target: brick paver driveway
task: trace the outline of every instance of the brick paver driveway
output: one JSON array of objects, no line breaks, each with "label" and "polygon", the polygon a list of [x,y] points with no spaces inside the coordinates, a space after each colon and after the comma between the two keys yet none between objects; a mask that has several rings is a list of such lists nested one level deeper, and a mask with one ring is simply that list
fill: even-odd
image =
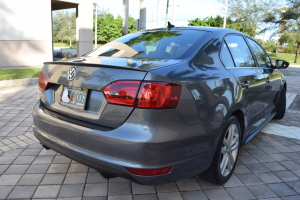
[{"label": "brick paver driveway", "polygon": [[[104,179],[94,170],[69,159],[51,150],[44,150],[33,135],[31,127],[32,123],[31,108],[37,97],[36,86],[28,86],[0,90],[0,199],[103,199],[113,200],[120,199],[124,200],[137,199],[147,200],[164,199],[176,200],[181,199],[264,199],[300,199],[300,111],[288,110],[286,116],[282,121],[274,120],[248,144],[242,147],[240,153],[236,168],[232,177],[225,185],[221,186],[208,183],[196,176],[191,178],[160,186],[144,186],[136,184],[121,178],[115,178],[108,180]],[[288,82],[297,84],[289,94],[294,99],[298,98],[299,90],[299,79],[287,75]]]}]

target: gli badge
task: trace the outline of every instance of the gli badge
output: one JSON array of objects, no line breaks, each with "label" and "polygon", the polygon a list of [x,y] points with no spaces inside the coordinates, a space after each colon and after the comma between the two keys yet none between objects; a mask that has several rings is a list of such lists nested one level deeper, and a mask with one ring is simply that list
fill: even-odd
[{"label": "gli badge", "polygon": [[67,79],[69,80],[73,80],[76,74],[76,70],[75,67],[73,67],[69,69],[67,73]]}]

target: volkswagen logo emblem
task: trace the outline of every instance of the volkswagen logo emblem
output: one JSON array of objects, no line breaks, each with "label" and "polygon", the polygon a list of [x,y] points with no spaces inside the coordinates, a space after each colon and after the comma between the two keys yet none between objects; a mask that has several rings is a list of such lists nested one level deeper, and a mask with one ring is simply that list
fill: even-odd
[{"label": "volkswagen logo emblem", "polygon": [[73,80],[76,74],[76,70],[75,67],[73,67],[69,69],[67,73],[67,79],[69,80]]}]

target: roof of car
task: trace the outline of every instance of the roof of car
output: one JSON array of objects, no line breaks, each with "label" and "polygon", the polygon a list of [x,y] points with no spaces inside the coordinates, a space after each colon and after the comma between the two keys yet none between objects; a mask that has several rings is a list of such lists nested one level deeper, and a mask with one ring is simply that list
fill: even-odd
[{"label": "roof of car", "polygon": [[[237,33],[241,33],[241,32],[231,29],[215,27],[198,26],[190,26],[186,27],[175,27],[170,29],[173,30],[199,30],[203,31],[218,32],[224,32],[229,33],[227,32]],[[158,28],[156,29],[152,29],[142,30],[139,32],[152,31],[159,31],[168,30],[168,28]]]}]

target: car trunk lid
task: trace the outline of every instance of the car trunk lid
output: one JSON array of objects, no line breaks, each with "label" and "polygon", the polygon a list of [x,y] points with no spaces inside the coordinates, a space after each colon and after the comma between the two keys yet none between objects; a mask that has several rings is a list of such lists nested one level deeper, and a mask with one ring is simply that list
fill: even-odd
[{"label": "car trunk lid", "polygon": [[[135,107],[111,104],[108,103],[102,91],[109,84],[116,81],[125,80],[142,81],[146,75],[148,70],[150,70],[154,68],[166,66],[166,63],[171,64],[175,64],[181,62],[176,60],[158,60],[152,61],[127,59],[125,58],[110,58],[84,57],[57,62],[46,62],[42,70],[46,74],[48,81],[52,86],[46,90],[40,90],[40,96],[45,108],[60,114],[76,119],[112,128],[116,128],[122,124],[128,117]],[[72,69],[74,69],[76,73],[73,79],[69,80]],[[79,104],[71,104],[70,101],[77,98],[79,99]],[[82,96],[80,103],[80,98],[83,94],[84,98]]]}]

